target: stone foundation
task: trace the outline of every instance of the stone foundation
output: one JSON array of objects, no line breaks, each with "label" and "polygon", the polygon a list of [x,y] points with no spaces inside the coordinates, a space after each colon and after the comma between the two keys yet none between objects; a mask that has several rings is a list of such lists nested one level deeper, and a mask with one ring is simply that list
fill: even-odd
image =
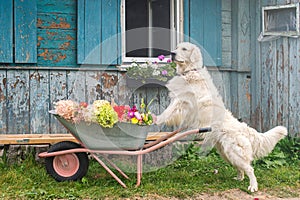
[{"label": "stone foundation", "polygon": [[43,162],[43,159],[39,158],[38,155],[41,152],[47,151],[47,150],[49,147],[49,145],[7,145],[1,150],[0,151],[0,158],[5,159],[5,162],[9,165],[15,164],[19,164],[23,162],[26,159],[32,156],[33,156],[36,161],[39,162]]}]

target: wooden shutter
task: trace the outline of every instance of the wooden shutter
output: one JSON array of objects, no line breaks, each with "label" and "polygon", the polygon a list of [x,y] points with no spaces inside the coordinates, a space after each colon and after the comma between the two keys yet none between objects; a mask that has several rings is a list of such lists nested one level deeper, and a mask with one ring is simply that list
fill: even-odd
[{"label": "wooden shutter", "polygon": [[14,5],[15,39],[15,63],[37,63],[37,31],[36,27],[37,15],[37,5],[36,0],[15,0]]},{"label": "wooden shutter", "polygon": [[222,34],[221,19],[221,0],[184,0],[184,23],[185,21],[184,30],[186,36],[186,40],[197,44],[201,46],[204,59],[204,64],[207,66],[220,66],[222,63],[221,46],[222,42],[221,38]]},{"label": "wooden shutter", "polygon": [[13,63],[13,49],[15,49],[15,56],[14,54],[15,63],[37,63],[37,36],[36,23],[37,13],[36,0],[14,0],[14,8],[13,5],[13,0],[8,0],[6,1],[0,1],[0,61],[2,63]]},{"label": "wooden shutter", "polygon": [[79,64],[90,64],[113,65],[119,64],[120,49],[121,37],[119,33],[120,31],[120,0],[78,0],[78,52],[77,56]]},{"label": "wooden shutter", "polygon": [[4,1],[0,1],[0,51],[0,62],[3,63],[12,63],[13,61],[13,0],[8,0]]}]

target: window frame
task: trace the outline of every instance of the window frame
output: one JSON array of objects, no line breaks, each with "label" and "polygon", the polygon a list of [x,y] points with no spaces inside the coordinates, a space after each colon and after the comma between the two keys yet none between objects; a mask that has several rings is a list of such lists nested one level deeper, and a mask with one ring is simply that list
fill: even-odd
[{"label": "window frame", "polygon": [[[183,17],[184,19],[183,6],[183,0],[170,0],[171,2],[171,15],[172,17],[170,27],[171,25],[171,33],[173,33],[173,35],[171,35],[171,49],[174,49],[177,43],[182,42],[184,38],[183,36],[184,28]],[[125,1],[127,0],[121,0],[121,32],[122,38],[121,36],[122,48],[122,66],[127,67],[126,63],[130,63],[134,61],[136,62],[157,61],[157,57],[126,57],[126,26],[125,28],[126,20],[126,16]]]},{"label": "window frame", "polygon": [[[295,36],[293,35],[299,36],[300,34],[300,30],[299,7],[299,3],[295,3],[297,4],[293,4],[274,6],[268,6],[262,7],[262,32],[263,36],[267,36],[271,35],[278,36]],[[278,11],[282,10],[283,11],[287,9],[294,9],[295,15],[294,15],[296,22],[295,30],[277,31],[278,30],[270,31],[267,28],[268,22],[269,24],[268,13],[270,11]]]}]

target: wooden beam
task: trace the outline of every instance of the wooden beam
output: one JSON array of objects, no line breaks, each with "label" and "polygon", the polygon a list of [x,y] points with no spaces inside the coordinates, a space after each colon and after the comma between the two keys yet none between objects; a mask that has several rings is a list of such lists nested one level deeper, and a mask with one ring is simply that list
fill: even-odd
[{"label": "wooden beam", "polygon": [[0,136],[0,145],[17,144],[24,144],[28,145],[41,144],[52,144],[57,143],[62,141],[66,141],[79,142],[70,134],[3,134],[1,135]]},{"label": "wooden beam", "polygon": [[[48,144],[54,144],[62,141],[66,141],[79,142],[70,134],[0,134],[0,145],[19,145],[27,145]],[[169,133],[167,132],[149,132],[146,140],[151,141],[151,140],[155,140]]]}]

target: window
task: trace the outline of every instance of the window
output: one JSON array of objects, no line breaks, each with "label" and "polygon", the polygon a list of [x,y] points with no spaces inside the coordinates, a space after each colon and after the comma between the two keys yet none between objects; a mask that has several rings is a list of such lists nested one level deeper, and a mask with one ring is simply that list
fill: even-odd
[{"label": "window", "polygon": [[137,61],[143,61],[146,59],[155,58],[160,55],[169,55],[171,50],[174,48],[175,44],[180,41],[180,34],[182,25],[179,22],[182,15],[181,6],[183,0],[123,0],[122,3],[123,13],[122,18],[122,48],[123,62],[130,62],[134,59]]},{"label": "window", "polygon": [[299,4],[290,4],[292,5],[275,6],[263,7],[262,12],[263,20],[262,18],[263,24],[263,35],[287,35],[285,36],[299,35]]},{"label": "window", "polygon": [[122,65],[132,61],[143,62],[147,60],[157,60],[156,56],[160,54],[166,54],[171,50],[175,48],[176,44],[184,40],[189,41],[196,44],[204,49],[203,54],[204,64],[208,66],[221,66],[222,56],[221,0],[117,0],[78,0],[77,39],[77,52],[78,64],[86,64],[108,66]]}]

